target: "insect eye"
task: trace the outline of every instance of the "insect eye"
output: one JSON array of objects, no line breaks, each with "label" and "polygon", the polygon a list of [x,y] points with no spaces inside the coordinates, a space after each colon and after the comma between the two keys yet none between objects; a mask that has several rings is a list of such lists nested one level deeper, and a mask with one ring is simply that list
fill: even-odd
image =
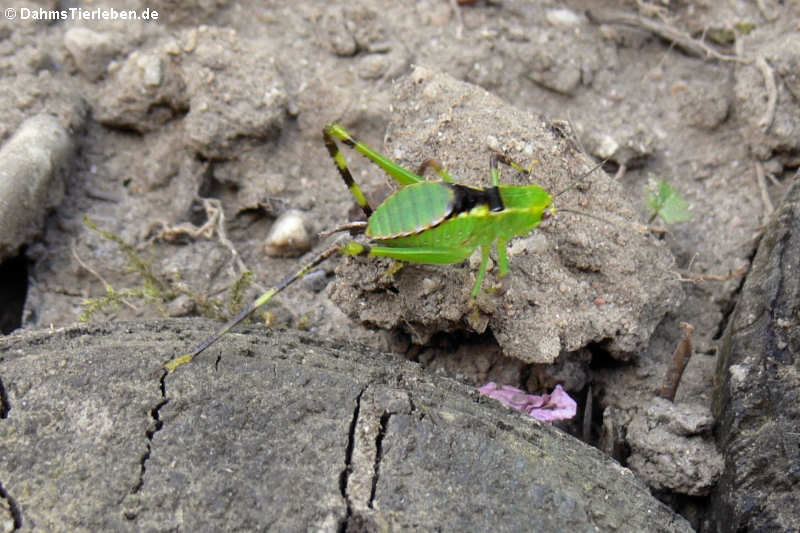
[{"label": "insect eye", "polygon": [[541,217],[542,220],[546,220],[550,218],[552,216],[552,212],[550,210],[546,210],[542,212]]}]

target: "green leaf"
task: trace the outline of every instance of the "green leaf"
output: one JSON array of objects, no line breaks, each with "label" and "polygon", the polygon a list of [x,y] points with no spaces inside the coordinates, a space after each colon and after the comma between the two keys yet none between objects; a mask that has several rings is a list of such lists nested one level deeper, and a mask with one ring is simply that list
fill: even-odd
[{"label": "green leaf", "polygon": [[647,202],[653,213],[650,219],[650,223],[658,216],[667,224],[672,224],[678,222],[684,222],[691,219],[691,214],[688,209],[689,205],[687,201],[682,198],[679,193],[664,180],[659,180],[657,184],[657,193],[647,190]]}]

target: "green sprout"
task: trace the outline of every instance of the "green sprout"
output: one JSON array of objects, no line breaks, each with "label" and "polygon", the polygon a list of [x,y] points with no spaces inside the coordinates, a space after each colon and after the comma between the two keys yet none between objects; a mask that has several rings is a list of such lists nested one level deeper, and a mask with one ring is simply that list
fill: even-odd
[{"label": "green sprout", "polygon": [[668,184],[666,180],[661,179],[656,183],[657,191],[655,193],[651,190],[647,189],[647,203],[652,211],[652,214],[648,221],[649,225],[659,216],[667,225],[679,222],[684,222],[691,219],[691,214],[688,209],[689,203],[681,197],[679,193]]}]

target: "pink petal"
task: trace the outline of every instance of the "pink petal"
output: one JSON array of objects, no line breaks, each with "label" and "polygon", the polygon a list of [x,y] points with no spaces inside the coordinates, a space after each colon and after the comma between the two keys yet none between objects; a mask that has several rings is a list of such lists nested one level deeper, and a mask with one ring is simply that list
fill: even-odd
[{"label": "pink petal", "polygon": [[535,408],[528,411],[530,415],[542,421],[551,422],[555,420],[570,419],[576,415],[577,411],[577,403],[564,390],[561,385],[556,385],[555,389],[549,396],[549,400],[542,408]]},{"label": "pink petal", "polygon": [[539,420],[547,422],[563,419],[569,419],[575,416],[577,411],[577,403],[564,390],[561,385],[557,385],[551,394],[546,394],[541,396],[528,394],[520,389],[506,385],[501,385],[491,382],[478,389],[481,394],[489,396],[517,409],[525,411],[531,416]]}]

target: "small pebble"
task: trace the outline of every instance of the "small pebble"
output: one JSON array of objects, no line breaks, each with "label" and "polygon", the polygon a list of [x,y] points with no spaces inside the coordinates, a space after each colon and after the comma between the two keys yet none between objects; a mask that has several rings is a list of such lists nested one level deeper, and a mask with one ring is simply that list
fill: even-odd
[{"label": "small pebble", "polygon": [[137,65],[143,72],[143,84],[150,87],[158,87],[163,81],[164,74],[163,71],[163,66],[161,60],[158,56],[150,55],[140,57],[137,61]]},{"label": "small pebble", "polygon": [[604,159],[609,158],[615,154],[619,148],[619,144],[610,136],[606,135],[601,138],[600,142],[595,151],[595,155],[599,157]]},{"label": "small pebble", "polygon": [[275,257],[296,257],[309,250],[311,246],[310,238],[304,222],[302,214],[296,210],[288,210],[276,219],[264,244],[265,253],[270,256]]},{"label": "small pebble", "polygon": [[423,295],[428,295],[433,293],[437,291],[441,288],[441,283],[427,277],[422,280]]},{"label": "small pebble", "polygon": [[117,51],[110,34],[97,32],[81,27],[73,27],[66,32],[64,38],[64,45],[73,58],[78,69],[91,80],[97,80],[105,73],[107,66]]},{"label": "small pebble", "polygon": [[527,250],[527,243],[525,239],[514,239],[508,246],[508,255],[513,257],[519,255],[523,253]]},{"label": "small pebble", "polygon": [[558,9],[551,9],[546,12],[546,18],[549,23],[554,26],[573,26],[580,23],[580,17],[575,13],[568,9],[560,8]]},{"label": "small pebble", "polygon": [[184,294],[178,296],[167,304],[166,311],[167,316],[172,317],[181,317],[186,316],[193,312],[195,308],[195,301],[189,296]]}]

